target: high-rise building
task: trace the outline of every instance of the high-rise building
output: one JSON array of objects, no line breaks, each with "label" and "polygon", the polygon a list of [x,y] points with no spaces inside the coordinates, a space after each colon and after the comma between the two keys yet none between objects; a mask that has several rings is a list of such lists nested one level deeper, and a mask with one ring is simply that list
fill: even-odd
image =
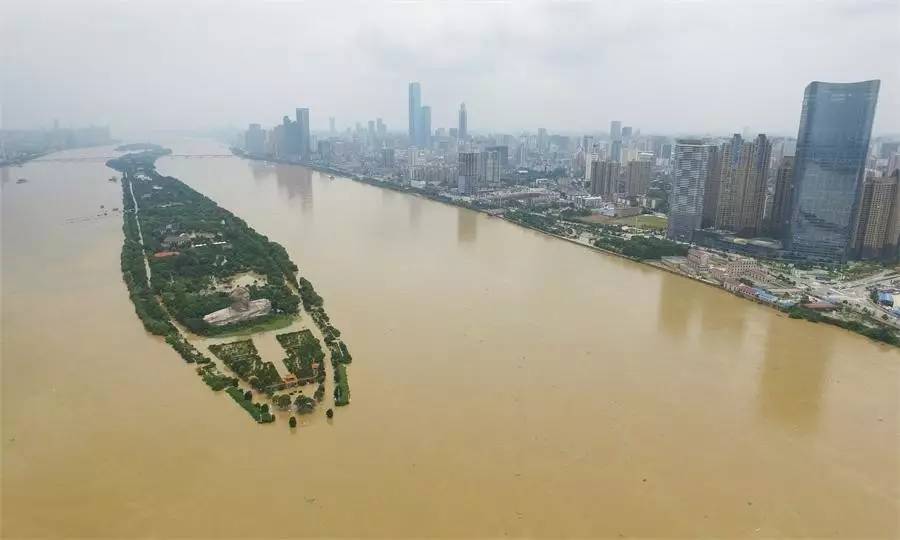
[{"label": "high-rise building", "polygon": [[668,138],[664,136],[651,136],[649,139],[649,147],[656,157],[659,158],[665,157],[661,154],[663,154],[663,146],[668,143]]},{"label": "high-rise building", "polygon": [[[704,188],[704,196],[701,226],[703,229],[715,226],[721,184],[722,170],[721,148],[716,146],[712,146],[709,159],[709,169]],[[672,145],[668,145],[670,153]]]},{"label": "high-rise building", "polygon": [[290,157],[294,158],[298,156],[300,152],[298,123],[291,120],[289,116],[285,115],[282,121],[281,129],[279,133],[280,137],[278,148],[279,155],[286,157]]},{"label": "high-rise building", "polygon": [[376,118],[376,127],[377,135],[379,139],[384,140],[386,136],[386,124],[384,123],[382,118]]},{"label": "high-rise building", "polygon": [[460,104],[458,116],[458,123],[457,136],[459,140],[466,140],[468,135],[467,130],[467,112],[465,103],[464,102]]},{"label": "high-rise building", "polygon": [[882,142],[880,146],[879,152],[879,156],[883,159],[888,159],[892,156],[900,152],[900,141],[891,141],[887,142]]},{"label": "high-rise building", "polygon": [[253,123],[249,125],[248,129],[245,134],[245,148],[248,153],[252,154],[261,155],[265,153],[266,139],[266,135],[260,124]]},{"label": "high-rise building", "polygon": [[900,169],[893,169],[893,171],[889,176],[893,181],[896,186],[895,193],[895,197],[889,223],[887,228],[883,253],[883,259],[890,261],[896,261],[900,255]]},{"label": "high-rise building", "polygon": [[333,157],[334,153],[334,148],[333,141],[329,140],[321,140],[317,142],[316,146],[318,157],[326,161],[330,161]]},{"label": "high-rise building", "polygon": [[719,190],[716,206],[715,228],[734,232],[736,228],[738,209],[738,193],[741,188],[741,179],[745,176],[749,160],[749,146],[745,145],[742,136],[735,133],[731,139],[720,147],[721,163],[720,169]]},{"label": "high-rise building", "polygon": [[591,163],[590,191],[591,195],[603,197],[604,200],[611,200],[614,196],[617,190],[618,174],[619,165],[617,162],[605,160],[596,160]]},{"label": "high-rise building", "polygon": [[759,135],[752,143],[743,141],[741,135],[735,134],[730,142],[726,143],[721,150],[722,155],[718,198],[715,223],[716,228],[737,233],[744,236],[755,236],[761,233],[765,202],[768,167],[771,151],[771,144],[765,135]]},{"label": "high-rise building", "polygon": [[487,149],[479,154],[479,177],[480,183],[495,184],[500,182],[500,154],[495,150],[489,150]]},{"label": "high-rise building", "polygon": [[772,148],[771,141],[763,134],[759,134],[751,145],[748,168],[743,187],[740,194],[737,229],[738,234],[748,237],[758,236],[762,234],[769,166]]},{"label": "high-rise building", "polygon": [[527,165],[528,161],[528,148],[525,142],[520,141],[517,146],[515,154],[515,160],[517,165],[523,166]]},{"label": "high-rise building", "polygon": [[859,201],[880,82],[876,80],[854,83],[829,83],[814,81],[805,90],[796,151],[790,225],[786,248],[797,257],[835,262],[844,262],[849,254],[851,237]]},{"label": "high-rise building", "polygon": [[547,150],[548,144],[548,136],[546,128],[538,128],[537,144],[539,151],[543,152]]},{"label": "high-rise building", "polygon": [[310,135],[309,108],[297,108],[295,112],[296,113],[297,135],[297,152],[301,159],[308,159],[310,156],[311,144]]},{"label": "high-rise building", "polygon": [[621,129],[621,139],[624,141],[628,141],[631,139],[632,133],[632,127],[630,126],[623,126]]},{"label": "high-rise building", "polygon": [[410,144],[415,145],[419,141],[418,132],[418,128],[421,118],[421,90],[419,82],[410,82],[408,88],[408,109],[409,130],[408,132]]},{"label": "high-rise building", "polygon": [[420,122],[417,128],[417,132],[419,136],[418,145],[423,148],[430,147],[431,141],[431,106],[422,106],[420,109]]},{"label": "high-rise building", "polygon": [[374,120],[369,120],[367,123],[367,142],[369,146],[374,146],[377,138],[376,125]]},{"label": "high-rise building", "polygon": [[710,161],[715,147],[698,140],[682,139],[677,141],[673,149],[674,163],[672,174],[672,188],[669,200],[670,211],[668,220],[667,235],[670,239],[687,242],[693,241],[694,231],[701,226],[705,185],[710,171]]},{"label": "high-rise building", "polygon": [[663,159],[671,159],[672,151],[672,143],[665,143],[661,145],[659,157]]},{"label": "high-rise building", "polygon": [[335,117],[331,116],[330,118],[329,116],[329,131],[332,136],[336,135],[336,132]]},{"label": "high-rise building", "polygon": [[852,257],[862,259],[878,259],[884,257],[886,244],[891,243],[888,239],[888,232],[891,225],[898,188],[896,175],[891,177],[877,177],[867,178],[864,182],[859,206],[857,224],[854,232]]},{"label": "high-rise building", "polygon": [[609,158],[613,161],[617,162],[621,162],[622,158],[622,140],[612,140],[610,146]]},{"label": "high-rise building", "polygon": [[633,197],[641,196],[646,194],[649,188],[652,169],[652,163],[646,160],[642,161],[633,160],[628,162],[626,177],[626,192],[628,196]]},{"label": "high-rise building", "polygon": [[900,153],[896,153],[889,157],[886,170],[886,175],[891,175],[900,168]]},{"label": "high-rise building", "polygon": [[611,121],[610,126],[610,139],[614,141],[621,140],[622,136],[622,125],[621,121]]},{"label": "high-rise building", "polygon": [[267,147],[271,153],[279,157],[284,157],[290,155],[290,130],[291,122],[289,117],[285,115],[282,120],[282,124],[273,127]]},{"label": "high-rise building", "polygon": [[601,161],[601,154],[598,152],[586,152],[584,156],[585,163],[585,167],[584,178],[586,182],[591,182],[592,178],[592,170],[595,163]]},{"label": "high-rise building", "polygon": [[407,154],[407,180],[412,181],[417,179],[417,173],[421,170],[419,166],[419,150],[414,147],[409,147]]},{"label": "high-rise building", "polygon": [[458,152],[458,166],[457,170],[458,180],[457,186],[460,193],[469,194],[474,194],[477,190],[478,166],[478,152]]},{"label": "high-rise building", "polygon": [[790,213],[793,185],[794,156],[784,156],[779,163],[776,173],[771,212],[767,219],[768,235],[780,239],[784,237],[788,230],[790,219]]},{"label": "high-rise building", "polygon": [[507,170],[509,167],[509,161],[508,157],[509,155],[508,146],[504,145],[499,145],[495,146],[489,146],[484,149],[490,152],[492,151],[497,153],[499,157],[499,164],[501,171]]},{"label": "high-rise building", "polygon": [[581,147],[585,155],[593,151],[594,143],[594,137],[589,135],[583,135]]},{"label": "high-rise building", "polygon": [[395,160],[395,150],[392,148],[381,148],[381,162],[382,166],[386,168],[390,168],[394,166]]}]

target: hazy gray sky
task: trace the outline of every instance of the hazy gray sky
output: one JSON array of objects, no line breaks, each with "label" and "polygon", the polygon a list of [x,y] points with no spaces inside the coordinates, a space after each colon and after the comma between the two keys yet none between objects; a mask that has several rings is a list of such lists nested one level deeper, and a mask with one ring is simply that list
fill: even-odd
[{"label": "hazy gray sky", "polygon": [[63,125],[108,124],[117,132],[166,128],[199,128],[257,121],[269,126],[298,106],[310,107],[312,128],[323,128],[332,114],[340,127],[382,116],[391,129],[407,129],[407,82],[421,81],[424,104],[432,105],[434,128],[455,126],[458,104],[467,102],[470,130],[514,131],[543,127],[564,133],[606,129],[613,118],[649,133],[730,132],[746,127],[772,133],[796,134],[804,86],[811,80],[846,81],[882,79],[875,133],[900,132],[900,1],[748,1],[443,2],[183,1],[1,0],[0,5],[0,70],[4,126],[10,128],[47,126],[57,117]]}]

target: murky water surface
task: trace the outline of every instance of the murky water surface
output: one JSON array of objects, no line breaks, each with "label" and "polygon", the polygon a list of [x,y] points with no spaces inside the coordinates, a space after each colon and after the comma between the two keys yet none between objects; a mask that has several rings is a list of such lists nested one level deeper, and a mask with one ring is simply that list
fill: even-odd
[{"label": "murky water surface", "polygon": [[[103,163],[111,148],[54,153],[53,160],[2,170],[2,524],[5,537],[158,537],[417,536],[466,537],[773,536],[881,537],[898,535],[900,468],[900,353],[840,329],[794,320],[701,284],[562,242],[480,214],[290,166],[265,165],[229,157],[163,158],[158,167],[209,196],[285,247],[320,293],[355,357],[350,373],[353,402],[327,423],[320,413],[292,433],[283,421],[258,427],[225,395],[212,393],[164,342],[143,332],[120,277],[121,215],[98,216],[102,209],[121,206],[120,189]],[[170,143],[178,154],[227,154],[215,143],[182,140]]]}]

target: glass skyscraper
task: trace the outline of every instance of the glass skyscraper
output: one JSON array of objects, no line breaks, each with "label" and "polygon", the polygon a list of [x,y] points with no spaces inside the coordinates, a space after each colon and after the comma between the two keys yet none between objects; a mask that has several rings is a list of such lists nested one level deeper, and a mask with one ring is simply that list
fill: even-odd
[{"label": "glass skyscraper", "polygon": [[796,151],[789,231],[786,241],[789,251],[799,258],[843,263],[847,258],[861,189],[880,81],[871,80],[854,83],[829,83],[814,81],[805,90]]},{"label": "glass skyscraper", "polygon": [[674,165],[672,173],[672,189],[669,199],[669,215],[667,233],[669,239],[685,242],[693,242],[694,231],[701,227],[705,187],[710,173],[711,160],[715,155],[715,146],[706,144],[699,140],[677,140],[674,149]]},{"label": "glass skyscraper", "polygon": [[419,140],[418,132],[421,121],[421,88],[419,82],[410,82],[408,89],[408,107],[409,131],[408,129],[409,140],[411,145],[416,145]]}]

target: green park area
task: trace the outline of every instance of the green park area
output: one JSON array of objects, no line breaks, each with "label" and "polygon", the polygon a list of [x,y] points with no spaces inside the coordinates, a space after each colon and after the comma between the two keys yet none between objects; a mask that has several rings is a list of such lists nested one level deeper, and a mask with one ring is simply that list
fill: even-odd
[{"label": "green park area", "polygon": [[[267,403],[254,403],[250,392],[240,389],[240,380],[271,400],[278,399],[278,409],[294,408],[299,412],[311,412],[325,394],[324,352],[320,341],[309,329],[276,336],[288,355],[283,361],[297,381],[282,378],[272,361],[263,361],[252,341],[254,335],[287,327],[297,321],[302,304],[323,335],[330,352],[334,374],[336,406],[350,403],[346,364],[350,363],[350,354],[324,309],[322,300],[309,281],[297,275],[298,269],[283,247],[253,230],[242,220],[177,179],[157,173],[154,160],[171,152],[155,145],[138,145],[135,152],[107,161],[107,165],[122,173],[124,232],[121,266],[124,280],[137,315],[148,332],[165,337],[165,341],[188,363],[197,364],[196,373],[214,392],[224,390],[259,423],[275,421]],[[191,343],[190,333],[206,337],[239,336],[247,339],[209,345],[209,351],[222,362],[222,369]],[[314,398],[276,393],[306,382],[318,382]]]}]

